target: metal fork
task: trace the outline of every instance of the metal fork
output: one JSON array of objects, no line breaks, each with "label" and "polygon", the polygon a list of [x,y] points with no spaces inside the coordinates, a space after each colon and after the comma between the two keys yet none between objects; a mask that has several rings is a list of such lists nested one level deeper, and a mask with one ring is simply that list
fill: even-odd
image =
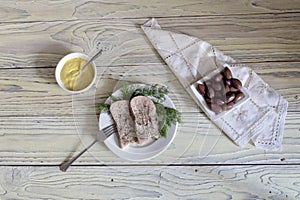
[{"label": "metal fork", "polygon": [[113,134],[117,132],[115,124],[112,124],[108,126],[102,129],[101,129],[97,135],[96,139],[88,146],[75,156],[71,158],[71,159],[64,162],[59,166],[60,170],[64,172],[67,171],[67,170],[72,163],[76,160],[91,147],[97,142],[100,141],[104,141]]}]

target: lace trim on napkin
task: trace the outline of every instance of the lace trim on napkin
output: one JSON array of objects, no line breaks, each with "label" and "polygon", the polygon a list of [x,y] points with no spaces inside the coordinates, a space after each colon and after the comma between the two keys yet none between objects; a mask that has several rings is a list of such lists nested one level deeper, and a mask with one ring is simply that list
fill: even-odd
[{"label": "lace trim on napkin", "polygon": [[[241,80],[244,86],[249,92],[250,98],[242,104],[231,110],[221,117],[213,121],[216,125],[238,145],[242,146],[251,140],[253,141],[255,146],[266,149],[280,149],[282,140],[284,122],[288,105],[287,101],[283,98],[272,88],[266,83],[251,69],[244,65],[231,65],[230,67],[235,77]],[[203,110],[202,106],[197,100],[194,93],[190,89],[190,85],[212,71],[219,67],[229,63],[235,63],[235,60],[216,49],[210,44],[197,38],[183,34],[162,30],[156,20],[152,19],[143,25],[142,28],[150,41],[167,64],[190,95]]]},{"label": "lace trim on napkin", "polygon": [[257,119],[257,124],[252,125],[249,134],[236,140],[236,143],[240,145],[251,139],[254,143],[255,146],[266,149],[271,149],[276,150],[280,149],[282,141],[283,131],[285,118],[287,111],[288,102],[258,76],[253,70],[243,65],[234,64],[236,65],[231,65],[231,69],[236,77],[237,77],[241,80],[243,84],[248,90],[250,94],[250,98],[249,102],[253,104],[252,108],[255,107],[258,109],[258,113],[256,112],[251,112],[257,116],[261,116]]}]

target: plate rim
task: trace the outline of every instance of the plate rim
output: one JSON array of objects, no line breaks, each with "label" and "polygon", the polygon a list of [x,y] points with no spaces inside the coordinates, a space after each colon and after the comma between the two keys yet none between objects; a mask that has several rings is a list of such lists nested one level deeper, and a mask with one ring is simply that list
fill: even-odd
[{"label": "plate rim", "polygon": [[[170,128],[174,129],[171,133],[171,135],[169,139],[164,146],[163,146],[157,150],[149,152],[150,153],[135,153],[124,151],[124,149],[121,149],[117,143],[119,142],[115,140],[115,136],[114,134],[105,140],[104,143],[109,150],[119,157],[126,160],[131,161],[143,161],[150,160],[158,156],[166,150],[170,145],[173,141],[177,133],[178,126],[178,122],[174,123],[176,124],[172,124],[172,126],[167,128],[170,130]],[[102,111],[99,116],[98,125],[99,129],[102,129],[100,128],[105,126],[101,125],[102,121],[101,118],[106,114],[108,118],[110,116],[111,119],[111,115]],[[167,103],[171,105],[169,107],[176,109],[176,108],[171,98],[167,95],[165,95],[165,99],[164,104],[167,100]],[[135,86],[148,87],[152,85],[144,84],[130,84],[129,87],[137,87]],[[120,92],[120,88],[116,90],[111,94],[113,95],[116,93]],[[110,97],[108,97],[105,102],[106,102],[110,101]],[[104,124],[109,126],[109,123]],[[157,140],[164,139],[166,138],[161,138]],[[115,147],[116,143],[118,148]],[[169,131],[167,134],[170,135]],[[139,147],[142,148],[144,147]]]}]

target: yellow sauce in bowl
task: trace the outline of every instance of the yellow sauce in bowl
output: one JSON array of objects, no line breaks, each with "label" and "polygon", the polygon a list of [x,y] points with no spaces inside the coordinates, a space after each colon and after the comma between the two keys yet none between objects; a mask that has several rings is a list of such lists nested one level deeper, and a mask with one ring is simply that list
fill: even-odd
[{"label": "yellow sauce in bowl", "polygon": [[77,57],[66,61],[64,64],[60,73],[60,78],[62,82],[65,87],[66,88],[73,91],[78,91],[83,89],[90,85],[90,84],[93,80],[94,76],[94,70],[92,65],[90,64],[87,66],[82,70],[80,70],[80,67],[84,65],[86,61],[85,59],[78,57]]}]

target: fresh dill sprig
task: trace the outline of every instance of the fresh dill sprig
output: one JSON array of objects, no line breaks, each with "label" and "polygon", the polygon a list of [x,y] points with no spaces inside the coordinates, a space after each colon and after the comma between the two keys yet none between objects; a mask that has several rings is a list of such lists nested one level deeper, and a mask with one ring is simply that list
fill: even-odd
[{"label": "fresh dill sprig", "polygon": [[157,102],[163,102],[165,99],[165,95],[168,94],[169,91],[168,91],[167,87],[163,86],[160,86],[157,84],[153,85],[149,86],[151,87],[140,88],[136,89],[133,93],[131,97],[132,98],[136,96],[151,96],[157,99]]},{"label": "fresh dill sprig", "polygon": [[130,90],[128,86],[128,84],[129,83],[125,82],[123,83],[122,84],[122,85],[120,89],[122,93],[122,97],[124,97],[121,99],[130,99],[132,92],[130,92]]},{"label": "fresh dill sprig", "polygon": [[162,137],[166,137],[168,128],[169,127],[173,124],[180,123],[182,122],[181,115],[179,111],[173,108],[168,107],[164,106],[160,103],[154,102],[156,106],[156,109],[158,117],[158,125],[160,130],[160,134]]},{"label": "fresh dill sprig", "polygon": [[110,109],[110,105],[108,104],[102,103],[104,104],[100,104],[96,105],[96,110],[102,111],[106,113],[108,113]]},{"label": "fresh dill sprig", "polygon": [[167,127],[165,124],[164,126],[160,128],[160,135],[161,137],[165,137],[166,139],[167,135]]},{"label": "fresh dill sprig", "polygon": [[114,96],[113,94],[110,94],[109,97],[112,102],[118,101],[123,99],[121,99],[119,98]]},{"label": "fresh dill sprig", "polygon": [[[122,97],[116,97],[111,94],[110,97],[111,101],[113,102],[121,100],[129,100],[136,96],[145,96],[152,97],[156,98],[154,100],[152,99],[156,107],[157,115],[158,119],[158,123],[160,135],[162,137],[166,137],[168,128],[169,127],[173,124],[180,123],[182,122],[180,112],[173,108],[167,107],[162,104],[165,100],[165,95],[167,95],[169,91],[168,90],[165,86],[157,85],[159,84],[152,85],[149,87],[130,87],[126,82],[124,83],[123,83],[120,89],[122,93]],[[110,105],[108,104],[103,103],[103,104],[96,105],[96,109],[105,112],[109,112]]]},{"label": "fresh dill sprig", "polygon": [[176,123],[179,122],[177,123],[182,123],[181,115],[179,111],[173,108],[165,107],[167,117],[166,118],[166,125],[171,126],[171,125]]}]

